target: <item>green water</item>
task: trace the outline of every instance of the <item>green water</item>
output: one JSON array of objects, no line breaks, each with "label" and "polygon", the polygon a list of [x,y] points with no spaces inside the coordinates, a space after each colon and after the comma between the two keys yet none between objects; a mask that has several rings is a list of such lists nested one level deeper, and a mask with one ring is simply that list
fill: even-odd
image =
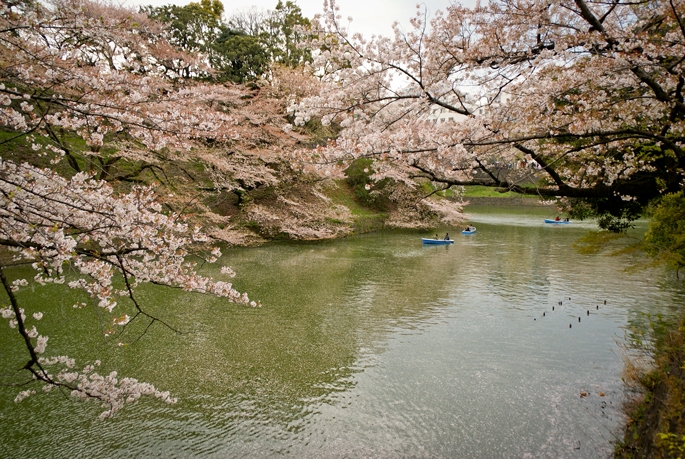
[{"label": "green water", "polygon": [[[673,314],[685,298],[683,284],[660,270],[627,275],[621,258],[574,253],[572,246],[593,224],[544,225],[548,211],[475,209],[471,219],[479,233],[465,237],[452,229],[453,246],[423,246],[419,238],[433,235],[410,232],[379,233],[326,242],[273,244],[257,248],[227,249],[221,261],[237,270],[234,286],[262,302],[262,309],[243,308],[208,297],[152,288],[141,295],[151,311],[186,333],[178,335],[156,324],[134,343],[143,326],[133,327],[121,341],[134,344],[116,348],[97,335],[98,317],[91,309],[77,311],[70,307],[80,297],[50,289],[21,292],[29,313],[39,309],[57,319],[51,326],[41,323],[41,332],[51,335],[47,351],[82,358],[93,354],[103,360],[103,367],[150,382],[180,398],[172,407],[144,400],[104,422],[97,421],[98,405],[75,402],[55,391],[12,403],[17,388],[0,387],[0,458],[152,457],[156,458],[315,457],[444,457],[448,458],[563,457],[607,457],[623,420],[619,406],[624,399],[619,348],[624,328],[644,312]],[[2,324],[0,370],[5,379],[25,362],[15,331]]]}]

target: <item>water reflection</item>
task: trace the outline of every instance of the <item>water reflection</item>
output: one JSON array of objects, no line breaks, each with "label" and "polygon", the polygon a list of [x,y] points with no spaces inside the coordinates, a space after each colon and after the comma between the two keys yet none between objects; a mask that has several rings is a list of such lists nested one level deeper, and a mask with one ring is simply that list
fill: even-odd
[{"label": "water reflection", "polygon": [[[595,457],[611,452],[612,434],[620,423],[621,367],[615,341],[628,321],[637,319],[640,311],[669,312],[683,301],[682,287],[653,271],[632,277],[620,272],[620,258],[577,255],[571,244],[586,231],[585,224],[567,225],[562,229],[545,227],[540,214],[482,212],[471,217],[480,231],[448,246],[423,246],[417,233],[381,233],[327,242],[271,245],[259,248],[227,250],[224,258],[239,273],[234,285],[264,303],[263,309],[238,308],[210,298],[149,289],[144,300],[159,314],[190,333],[180,337],[156,327],[129,349],[109,349],[83,338],[95,321],[75,319],[72,311],[55,308],[66,317],[60,327],[71,327],[72,344],[61,344],[69,354],[86,353],[97,346],[108,365],[176,393],[182,400],[174,407],[144,404],[102,424],[90,420],[95,408],[41,396],[16,406],[10,403],[12,390],[1,389],[0,426],[9,434],[0,447],[1,457],[35,456],[48,447],[59,457],[99,454],[109,457],[245,457],[263,456],[320,457]],[[13,346],[3,331],[1,345]],[[3,373],[11,364],[3,357]]]}]

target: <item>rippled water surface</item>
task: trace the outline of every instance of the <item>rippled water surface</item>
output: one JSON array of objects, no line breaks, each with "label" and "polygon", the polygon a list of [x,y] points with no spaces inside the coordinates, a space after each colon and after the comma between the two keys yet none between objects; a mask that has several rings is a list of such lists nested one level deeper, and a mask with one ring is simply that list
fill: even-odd
[{"label": "rippled water surface", "polygon": [[[179,336],[156,324],[134,344],[114,348],[97,337],[98,317],[70,308],[76,297],[65,297],[57,290],[25,292],[20,299],[40,303],[42,310],[58,318],[48,350],[77,357],[95,355],[102,358],[103,366],[154,384],[180,398],[172,407],[145,401],[104,422],[97,422],[98,406],[74,402],[54,392],[13,404],[16,388],[0,388],[0,457],[207,457],[437,457],[456,458],[562,457],[607,457],[622,421],[621,357],[617,343],[627,324],[640,319],[640,312],[671,314],[684,302],[683,286],[662,270],[624,274],[622,258],[577,254],[572,246],[593,224],[544,225],[545,212],[475,210],[470,221],[479,232],[466,237],[453,230],[453,246],[422,246],[419,232],[380,233],[326,242],[274,244],[258,248],[226,250],[222,262],[236,269],[235,286],[263,303],[261,310],[237,307],[212,298],[153,289],[142,296],[153,312],[187,333]],[[2,374],[16,370],[26,359],[11,359],[21,345],[4,325],[0,332]],[[132,330],[123,342],[132,342],[140,330]]]}]

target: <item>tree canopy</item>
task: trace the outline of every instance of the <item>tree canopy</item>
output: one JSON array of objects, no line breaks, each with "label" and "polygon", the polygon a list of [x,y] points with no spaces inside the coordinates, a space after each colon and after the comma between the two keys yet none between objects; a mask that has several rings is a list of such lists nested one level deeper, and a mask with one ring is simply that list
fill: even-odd
[{"label": "tree canopy", "polygon": [[270,63],[268,54],[257,38],[239,31],[235,31],[224,27],[221,34],[216,39],[212,48],[213,52],[210,58],[211,65],[218,73],[218,80],[223,81],[231,81],[239,83],[258,79],[266,73]]},{"label": "tree canopy", "polygon": [[284,3],[279,0],[275,8],[266,19],[263,29],[259,36],[269,52],[273,62],[291,67],[295,67],[311,60],[311,51],[307,48],[299,48],[298,45],[306,36],[304,32],[310,25],[309,19],[303,16],[300,8],[292,1],[288,0]]},{"label": "tree canopy", "polygon": [[168,24],[169,38],[171,43],[187,51],[196,52],[206,52],[214,41],[221,24],[221,18],[224,8],[223,4],[218,0],[201,0],[200,3],[192,2],[185,6],[168,5],[155,8],[149,7],[143,9],[153,19]]},{"label": "tree canopy", "polygon": [[[339,174],[344,167],[338,163],[361,157],[378,159],[376,178],[389,177],[409,182],[421,176],[446,186],[480,184],[522,193],[535,193],[544,198],[564,197],[566,204],[580,215],[599,215],[602,226],[621,231],[652,198],[683,188],[685,157],[683,148],[685,123],[685,4],[668,0],[644,1],[526,0],[492,0],[472,9],[455,4],[429,18],[427,12],[419,10],[406,34],[396,25],[394,38],[350,36],[337,13],[335,1],[327,2],[325,17],[313,24],[314,34],[306,46],[319,50],[312,65],[329,88],[291,108],[297,125],[319,116],[325,124],[336,121],[346,127],[338,140],[314,153],[318,166]],[[507,179],[498,172],[498,166],[522,161],[536,161],[542,174],[534,190],[523,188],[521,178]]]},{"label": "tree canopy", "polygon": [[[311,52],[306,49],[300,49],[297,45],[304,37],[302,30],[310,25],[310,20],[303,16],[300,8],[292,1],[278,2],[274,10],[262,12],[254,8],[236,12],[227,22],[222,19],[224,7],[220,0],[203,0],[199,3],[192,2],[185,6],[169,5],[158,7],[149,6],[141,9],[152,18],[165,24],[166,37],[171,44],[188,53],[202,53],[214,71],[196,76],[209,77],[214,76],[220,81],[231,81],[239,83],[256,80],[262,77],[268,72],[270,65],[274,64],[297,67],[311,60]],[[190,73],[186,71],[184,76],[189,77]]]}]

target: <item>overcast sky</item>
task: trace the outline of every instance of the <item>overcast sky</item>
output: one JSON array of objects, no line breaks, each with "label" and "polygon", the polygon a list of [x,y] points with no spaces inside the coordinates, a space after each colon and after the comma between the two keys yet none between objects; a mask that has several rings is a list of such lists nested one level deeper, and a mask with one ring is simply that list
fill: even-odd
[{"label": "overcast sky", "polygon": [[[337,0],[344,23],[346,23],[348,15],[352,17],[351,32],[360,32],[368,37],[372,34],[391,36],[392,32],[392,23],[397,20],[405,29],[409,29],[409,19],[415,15],[417,1],[401,0]],[[244,0],[240,2],[234,2],[230,0],[223,0],[225,11],[224,18],[229,17],[234,11],[244,9],[254,5],[265,10],[274,8],[279,0]],[[323,0],[297,0],[296,4],[302,9],[304,15],[309,18],[323,11]],[[124,4],[131,6],[144,5],[150,5],[158,6],[170,4],[185,5],[193,0],[124,0]],[[450,4],[450,0],[426,0],[419,3],[426,6],[431,14],[438,10],[443,9]],[[460,3],[467,6],[474,6],[477,0],[461,0]],[[199,0],[194,0],[198,4]]]}]

